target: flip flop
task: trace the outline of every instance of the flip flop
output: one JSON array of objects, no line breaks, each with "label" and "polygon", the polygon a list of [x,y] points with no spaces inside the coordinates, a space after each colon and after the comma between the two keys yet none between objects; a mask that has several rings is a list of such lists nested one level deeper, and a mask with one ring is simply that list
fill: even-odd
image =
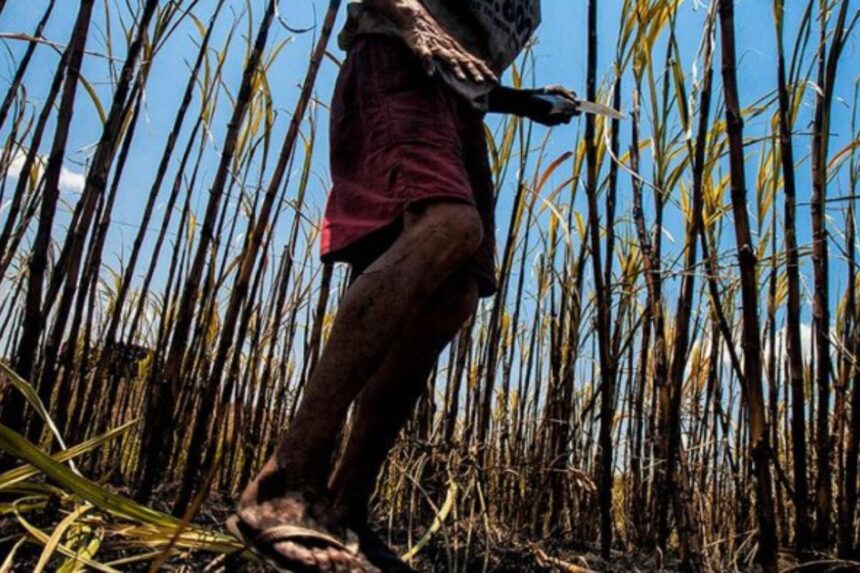
[{"label": "flip flop", "polygon": [[405,561],[401,560],[397,553],[383,541],[381,537],[374,532],[369,526],[365,526],[354,528],[359,540],[359,549],[364,557],[373,565],[386,573],[419,573],[408,565]]},{"label": "flip flop", "polygon": [[[331,535],[312,529],[296,525],[281,525],[270,528],[258,533],[245,523],[237,514],[226,520],[225,526],[230,533],[243,542],[250,551],[279,573],[317,573],[319,569],[300,562],[296,562],[277,552],[273,547],[277,543],[290,541],[307,548],[333,548],[356,556],[360,555],[357,539],[344,542]],[[354,538],[355,534],[349,536]]]}]

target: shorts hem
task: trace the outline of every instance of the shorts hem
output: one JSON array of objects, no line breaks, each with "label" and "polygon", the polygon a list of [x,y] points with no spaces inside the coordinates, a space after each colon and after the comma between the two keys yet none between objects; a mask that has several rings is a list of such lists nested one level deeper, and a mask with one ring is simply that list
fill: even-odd
[{"label": "shorts hem", "polygon": [[[443,194],[436,194],[408,199],[397,213],[387,221],[365,231],[345,242],[329,248],[320,252],[320,260],[324,263],[345,263],[355,266],[364,263],[367,267],[390,246],[402,230],[404,216],[407,211],[428,203],[441,202],[452,202],[468,204],[478,209],[473,198],[461,195]],[[469,270],[475,277],[478,285],[480,299],[494,296],[498,289],[497,280],[494,273],[489,273],[480,265],[471,263]],[[382,234],[377,243],[371,243],[362,249],[360,248],[363,241],[369,241],[377,234]],[[484,229],[485,233],[495,231]]]}]

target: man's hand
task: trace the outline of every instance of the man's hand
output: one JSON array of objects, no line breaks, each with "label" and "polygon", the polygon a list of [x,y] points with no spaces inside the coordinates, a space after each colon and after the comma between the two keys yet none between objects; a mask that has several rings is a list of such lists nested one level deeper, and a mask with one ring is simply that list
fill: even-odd
[{"label": "man's hand", "polygon": [[[531,92],[531,103],[523,115],[541,124],[548,126],[554,126],[570,123],[573,117],[580,115],[577,105],[577,98],[575,94],[562,86],[552,85]],[[540,96],[555,96],[561,99],[562,106],[555,105],[547,98]]]},{"label": "man's hand", "polygon": [[498,81],[496,76],[484,61],[474,56],[444,29],[418,0],[372,0],[371,5],[392,20],[400,29],[408,46],[422,61],[428,74],[432,75],[435,70],[435,64],[439,61],[447,65],[459,80],[473,80],[479,83]]},{"label": "man's hand", "polygon": [[[570,123],[573,117],[581,115],[577,108],[578,100],[574,93],[561,86],[548,86],[544,88],[533,90],[518,90],[506,87],[498,86],[489,94],[489,111],[494,112],[512,114],[525,117],[547,126],[554,126]],[[545,96],[554,96],[560,99],[561,105],[555,105],[552,100]]]}]

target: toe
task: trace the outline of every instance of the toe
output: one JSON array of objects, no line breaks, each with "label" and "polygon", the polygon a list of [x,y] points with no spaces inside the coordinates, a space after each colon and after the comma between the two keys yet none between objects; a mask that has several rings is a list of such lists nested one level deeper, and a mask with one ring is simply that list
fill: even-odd
[{"label": "toe", "polygon": [[356,567],[360,567],[359,561],[353,556],[347,553],[333,549],[329,549],[331,559],[337,573],[347,573]]},{"label": "toe", "polygon": [[288,561],[294,561],[308,567],[312,567],[316,565],[316,560],[311,551],[293,542],[282,542],[274,545],[274,549]]},{"label": "toe", "polygon": [[327,553],[327,557],[331,565],[332,570],[339,573],[342,569],[343,564],[346,563],[347,557],[340,551],[334,548],[328,548]]},{"label": "toe", "polygon": [[313,555],[320,572],[326,573],[334,571],[334,565],[328,551],[324,549],[313,549]]}]

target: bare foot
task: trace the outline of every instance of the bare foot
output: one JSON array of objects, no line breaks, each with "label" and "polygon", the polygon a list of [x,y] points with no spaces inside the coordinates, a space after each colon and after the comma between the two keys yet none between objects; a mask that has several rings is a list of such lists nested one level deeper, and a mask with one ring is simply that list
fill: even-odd
[{"label": "bare foot", "polygon": [[[268,463],[261,473],[246,489],[241,496],[237,512],[240,521],[238,525],[245,540],[260,540],[254,547],[287,569],[298,565],[309,571],[330,572],[379,573],[378,569],[369,564],[358,551],[357,539],[344,527],[338,523],[325,496],[306,487],[293,487],[272,462]],[[284,525],[297,527],[321,534],[320,536],[293,536],[287,541],[277,534],[268,540],[266,533]],[[325,540],[326,535],[333,539],[329,542]],[[286,488],[294,491],[277,491]]]}]

